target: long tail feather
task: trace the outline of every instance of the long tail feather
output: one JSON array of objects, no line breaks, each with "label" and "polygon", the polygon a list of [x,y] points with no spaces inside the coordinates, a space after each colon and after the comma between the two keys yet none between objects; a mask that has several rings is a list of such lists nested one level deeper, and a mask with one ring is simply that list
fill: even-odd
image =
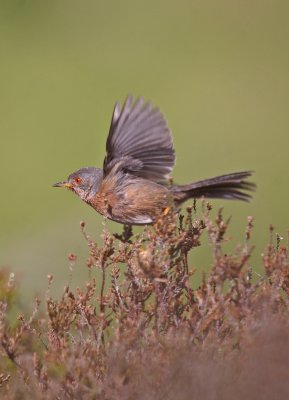
[{"label": "long tail feather", "polygon": [[255,184],[246,180],[246,179],[252,175],[252,171],[242,171],[244,172],[232,173],[196,182],[186,185],[173,186],[171,189],[174,194],[176,203],[181,203],[190,198],[198,198],[202,197],[209,198],[215,198],[236,200],[249,201],[252,196],[249,192],[255,190],[256,186]]}]

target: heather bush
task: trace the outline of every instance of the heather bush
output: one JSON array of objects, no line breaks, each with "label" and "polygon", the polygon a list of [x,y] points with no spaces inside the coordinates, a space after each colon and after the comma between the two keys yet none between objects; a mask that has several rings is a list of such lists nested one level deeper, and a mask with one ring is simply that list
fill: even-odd
[{"label": "heather bush", "polygon": [[[263,273],[260,277],[251,269],[249,262],[252,251],[250,243],[254,220],[249,216],[243,244],[231,253],[224,253],[222,245],[227,239],[229,221],[224,221],[222,210],[212,219],[210,205],[202,202],[202,213],[197,213],[195,204],[182,215],[167,214],[153,226],[144,228],[142,234],[134,235],[131,227],[124,227],[122,235],[114,235],[104,229],[100,241],[95,241],[87,234],[85,224],[81,222],[81,230],[89,248],[86,268],[97,274],[86,285],[86,290],[65,288],[60,299],[45,297],[45,312],[39,308],[41,300],[37,299],[31,316],[20,310],[18,294],[13,274],[6,270],[0,272],[0,394],[2,399],[158,399],[284,399],[289,397],[289,331],[288,316],[289,272],[288,249],[283,244],[279,235],[275,244],[273,228],[270,228],[270,241],[262,255]],[[201,235],[208,235],[213,262],[199,287],[193,288],[194,270],[190,265],[188,254],[201,244]],[[71,253],[68,258],[73,262],[77,256]],[[53,285],[53,276],[48,276],[49,285]]]}]

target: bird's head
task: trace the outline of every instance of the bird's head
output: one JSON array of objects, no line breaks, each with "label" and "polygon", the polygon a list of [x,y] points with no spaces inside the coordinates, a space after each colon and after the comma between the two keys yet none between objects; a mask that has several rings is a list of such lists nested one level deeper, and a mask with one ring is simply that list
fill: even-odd
[{"label": "bird's head", "polygon": [[62,182],[58,182],[53,185],[55,187],[64,187],[71,190],[75,193],[83,200],[87,202],[93,198],[98,191],[103,175],[102,169],[91,167],[85,167],[87,168],[82,168],[74,172],[68,176],[67,180]]}]

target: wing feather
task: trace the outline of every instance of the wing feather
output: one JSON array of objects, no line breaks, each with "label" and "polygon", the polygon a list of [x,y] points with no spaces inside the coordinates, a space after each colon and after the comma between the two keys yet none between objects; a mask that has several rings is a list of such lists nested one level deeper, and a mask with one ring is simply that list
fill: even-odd
[{"label": "wing feather", "polygon": [[106,176],[113,167],[118,164],[122,168],[129,171],[135,175],[156,181],[163,181],[167,179],[175,163],[175,154],[171,134],[164,117],[158,108],[153,108],[151,103],[144,104],[143,98],[138,98],[134,104],[132,96],[128,96],[122,108],[116,103],[113,114],[106,146],[107,155],[104,161],[104,172]]}]

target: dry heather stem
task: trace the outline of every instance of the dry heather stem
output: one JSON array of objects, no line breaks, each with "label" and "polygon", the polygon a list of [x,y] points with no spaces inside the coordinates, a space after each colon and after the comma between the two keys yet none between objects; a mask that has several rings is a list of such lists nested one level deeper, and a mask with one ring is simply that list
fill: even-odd
[{"label": "dry heather stem", "polygon": [[[262,255],[264,275],[255,281],[249,263],[252,247],[250,243],[254,220],[249,216],[243,245],[232,254],[222,252],[222,243],[227,240],[229,220],[225,221],[221,209],[214,220],[210,217],[211,206],[203,202],[203,214],[198,218],[195,203],[184,216],[169,215],[154,226],[145,229],[141,235],[134,237],[131,227],[125,227],[122,235],[112,235],[104,229],[101,245],[88,236],[83,222],[81,228],[89,250],[87,266],[91,272],[95,271],[100,277],[100,289],[92,277],[84,290],[78,289],[74,292],[67,285],[60,300],[52,299],[47,291],[46,313],[40,312],[38,299],[31,317],[20,314],[15,322],[11,309],[17,300],[17,289],[12,275],[3,269],[0,276],[0,392],[2,399],[159,399],[198,399],[289,398],[289,348],[288,315],[289,275],[288,249],[282,246],[280,236],[275,247],[272,239]],[[196,247],[201,245],[201,236],[207,232],[213,255],[213,265],[199,288],[192,287],[194,271],[190,266],[188,255]],[[49,275],[49,286],[54,278]],[[70,262],[77,257],[71,254]]]}]

